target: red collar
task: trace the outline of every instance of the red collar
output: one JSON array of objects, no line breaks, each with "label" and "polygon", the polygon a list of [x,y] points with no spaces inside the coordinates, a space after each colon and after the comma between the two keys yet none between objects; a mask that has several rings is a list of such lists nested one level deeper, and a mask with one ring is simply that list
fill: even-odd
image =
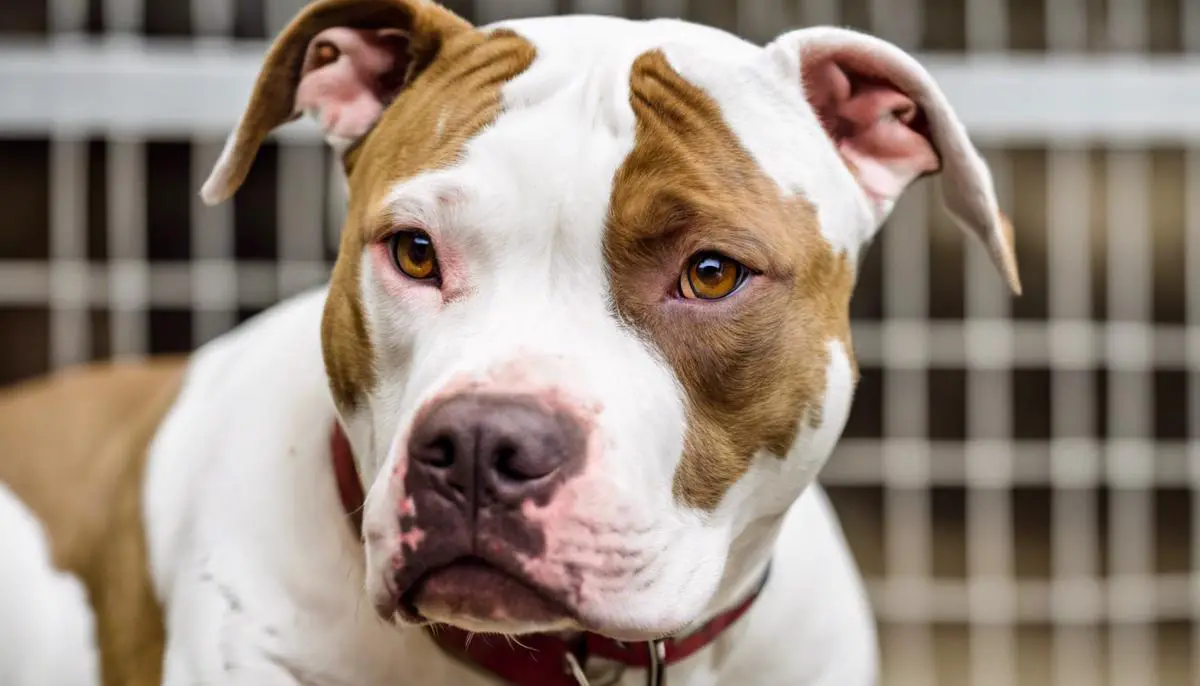
[{"label": "red collar", "polygon": [[[588,686],[583,670],[591,657],[601,658],[626,667],[647,670],[647,683],[651,686],[664,686],[666,667],[681,661],[706,647],[750,609],[758,597],[768,577],[765,573],[758,586],[743,601],[688,634],[657,641],[627,643],[589,632],[570,638],[547,634],[521,636],[519,645],[502,637],[474,635],[454,627],[440,625],[429,630],[430,637],[444,650],[458,659],[472,663],[515,686]],[[340,498],[356,535],[361,536],[364,494],[348,441],[339,423],[335,421],[331,439],[332,462]]]}]

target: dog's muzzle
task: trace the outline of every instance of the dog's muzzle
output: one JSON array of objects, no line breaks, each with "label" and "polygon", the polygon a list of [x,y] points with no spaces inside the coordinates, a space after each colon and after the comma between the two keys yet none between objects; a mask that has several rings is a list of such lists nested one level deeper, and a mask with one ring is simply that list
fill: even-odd
[{"label": "dog's muzzle", "polygon": [[587,433],[578,417],[535,396],[466,392],[440,399],[419,412],[406,443],[408,464],[403,486],[410,503],[400,514],[403,559],[395,578],[401,616],[420,621],[420,606],[438,605],[443,611],[466,614],[495,621],[543,622],[569,615],[562,598],[532,582],[524,573],[524,562],[545,553],[544,531],[522,513],[527,504],[545,508],[561,485],[585,465]]}]

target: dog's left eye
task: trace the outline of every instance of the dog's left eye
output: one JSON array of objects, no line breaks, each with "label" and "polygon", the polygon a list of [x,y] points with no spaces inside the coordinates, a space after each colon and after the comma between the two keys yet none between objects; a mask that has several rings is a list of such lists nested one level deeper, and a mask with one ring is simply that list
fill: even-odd
[{"label": "dog's left eye", "polygon": [[390,250],[395,267],[405,275],[416,280],[429,280],[438,277],[438,265],[434,248],[430,237],[425,232],[412,230],[396,232],[390,239]]},{"label": "dog's left eye", "polygon": [[717,252],[703,252],[692,257],[679,281],[679,294],[686,299],[718,300],[726,297],[737,291],[750,275],[750,270],[735,260]]}]

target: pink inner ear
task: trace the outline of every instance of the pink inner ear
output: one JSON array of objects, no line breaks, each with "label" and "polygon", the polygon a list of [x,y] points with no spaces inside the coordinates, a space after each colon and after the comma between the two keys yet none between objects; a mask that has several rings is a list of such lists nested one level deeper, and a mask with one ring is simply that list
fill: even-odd
[{"label": "pink inner ear", "polygon": [[907,185],[921,175],[939,170],[940,162],[931,140],[927,118],[913,99],[886,78],[858,68],[849,55],[826,55],[804,65],[804,83],[806,95],[826,131],[880,214],[886,214]]},{"label": "pink inner ear", "polygon": [[296,95],[296,109],[314,114],[327,137],[349,141],[359,138],[369,130],[399,86],[406,68],[405,51],[407,40],[403,33],[395,30],[362,30],[338,27],[325,30],[317,35],[308,46]]}]

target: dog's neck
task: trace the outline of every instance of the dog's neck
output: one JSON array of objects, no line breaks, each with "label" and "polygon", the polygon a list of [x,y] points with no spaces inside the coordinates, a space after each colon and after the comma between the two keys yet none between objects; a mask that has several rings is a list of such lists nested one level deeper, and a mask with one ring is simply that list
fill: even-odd
[{"label": "dog's neck", "polygon": [[737,538],[731,547],[724,573],[716,592],[705,611],[697,620],[696,625],[702,624],[732,607],[752,593],[768,573],[774,548],[782,526],[782,515],[756,521],[748,526]]}]

